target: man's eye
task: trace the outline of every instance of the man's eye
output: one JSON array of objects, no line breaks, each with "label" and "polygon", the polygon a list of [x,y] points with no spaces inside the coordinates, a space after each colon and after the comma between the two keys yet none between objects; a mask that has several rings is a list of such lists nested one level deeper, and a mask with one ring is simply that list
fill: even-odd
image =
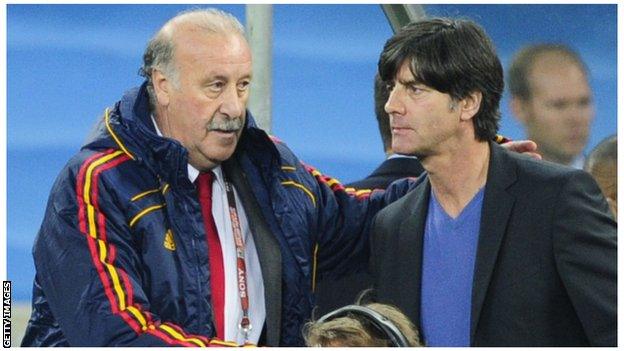
[{"label": "man's eye", "polygon": [[577,103],[578,107],[584,108],[589,106],[593,103],[592,102],[591,98],[581,98]]},{"label": "man's eye", "polygon": [[547,103],[547,106],[553,109],[560,110],[566,109],[569,105],[570,104],[566,101],[562,100],[554,100],[556,101],[551,101]]},{"label": "man's eye", "polygon": [[408,88],[411,92],[415,94],[419,94],[423,92],[424,91],[421,87],[413,85],[410,85]]},{"label": "man's eye", "polygon": [[220,81],[219,81],[208,84],[208,88],[212,91],[221,91],[225,85],[225,83]]},{"label": "man's eye", "polygon": [[394,82],[390,82],[392,83],[386,83],[386,86],[385,87],[388,92],[391,92],[394,88],[395,85]]},{"label": "man's eye", "polygon": [[248,81],[243,81],[239,83],[237,87],[239,91],[245,91],[249,88],[250,82]]}]

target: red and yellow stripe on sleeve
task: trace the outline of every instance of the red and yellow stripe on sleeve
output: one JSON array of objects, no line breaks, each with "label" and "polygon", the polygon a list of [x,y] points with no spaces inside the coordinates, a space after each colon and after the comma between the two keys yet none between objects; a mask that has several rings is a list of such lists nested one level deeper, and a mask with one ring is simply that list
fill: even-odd
[{"label": "red and yellow stripe on sleeve", "polygon": [[113,313],[121,317],[137,334],[148,333],[155,336],[169,344],[194,347],[201,346],[210,346],[211,342],[207,337],[185,334],[181,328],[169,323],[153,322],[150,312],[142,310],[141,306],[133,302],[133,288],[126,272],[114,265],[116,251],[116,247],[107,241],[106,224],[106,219],[99,207],[98,196],[98,179],[100,174],[121,164],[131,159],[127,153],[119,150],[110,149],[103,152],[94,154],[82,164],[77,178],[76,189],[78,205],[78,213],[79,229],[86,237],[93,264],[97,271]]},{"label": "red and yellow stripe on sleeve", "polygon": [[362,189],[346,188],[335,178],[330,177],[322,174],[315,168],[304,163],[302,163],[306,170],[313,176],[321,183],[328,185],[333,192],[345,191],[344,192],[349,195],[354,196],[359,200],[362,200],[368,198],[372,192],[372,189]]}]

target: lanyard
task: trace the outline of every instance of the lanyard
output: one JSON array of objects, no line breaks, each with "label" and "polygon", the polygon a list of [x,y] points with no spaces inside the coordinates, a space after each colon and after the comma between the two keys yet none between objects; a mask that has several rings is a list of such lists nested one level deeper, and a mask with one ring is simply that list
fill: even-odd
[{"label": "lanyard", "polygon": [[233,188],[223,173],[226,192],[228,201],[229,213],[232,225],[234,242],[235,241],[237,265],[237,279],[236,279],[243,316],[238,326],[242,332],[246,342],[249,341],[249,333],[252,328],[251,322],[249,316],[249,299],[247,289],[247,279],[245,259],[245,250],[242,233],[239,220]]}]

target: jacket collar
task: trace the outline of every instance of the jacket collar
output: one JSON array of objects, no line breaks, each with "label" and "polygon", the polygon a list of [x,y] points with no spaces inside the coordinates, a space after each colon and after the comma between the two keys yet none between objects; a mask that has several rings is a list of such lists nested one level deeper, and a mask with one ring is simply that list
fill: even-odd
[{"label": "jacket collar", "polygon": [[[151,120],[147,85],[145,81],[140,87],[134,88],[125,93],[121,100],[111,109],[107,109],[104,117],[98,126],[95,135],[86,143],[85,147],[112,147],[121,149],[133,159],[157,174],[164,182],[169,183],[172,187],[183,186],[191,186],[188,176],[188,151],[177,141],[170,138],[158,136]],[[267,165],[279,162],[278,152],[266,133],[257,127],[251,113],[247,110],[244,128],[235,153],[248,153],[253,158],[259,159],[259,165],[266,161]]]},{"label": "jacket collar", "polygon": [[423,173],[416,181],[418,185],[401,200],[408,209],[403,221],[400,223],[398,239],[399,240],[397,256],[402,264],[404,271],[402,275],[409,278],[404,280],[405,287],[399,292],[398,300],[404,302],[400,305],[403,306],[409,318],[417,324],[420,324],[420,309],[422,278],[422,258],[424,233],[429,200],[431,191],[431,186],[427,174]]},{"label": "jacket collar", "polygon": [[490,159],[487,180],[485,188],[482,211],[473,282],[471,318],[471,332],[470,336],[471,344],[474,344],[474,338],[480,315],[498,255],[506,230],[508,221],[516,198],[507,189],[517,181],[517,171],[516,166],[507,153],[506,149],[490,141]]}]

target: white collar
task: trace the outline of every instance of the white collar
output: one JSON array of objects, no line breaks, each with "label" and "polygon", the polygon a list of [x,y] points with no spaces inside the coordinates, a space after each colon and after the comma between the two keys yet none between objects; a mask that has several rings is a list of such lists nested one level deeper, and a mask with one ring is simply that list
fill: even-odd
[{"label": "white collar", "polygon": [[578,169],[583,169],[585,158],[583,154],[580,154],[576,157],[575,157],[569,165],[570,167]]},{"label": "white collar", "polygon": [[392,153],[387,157],[388,161],[390,159],[399,158],[403,158],[418,159],[417,156],[410,155],[398,154]]}]

